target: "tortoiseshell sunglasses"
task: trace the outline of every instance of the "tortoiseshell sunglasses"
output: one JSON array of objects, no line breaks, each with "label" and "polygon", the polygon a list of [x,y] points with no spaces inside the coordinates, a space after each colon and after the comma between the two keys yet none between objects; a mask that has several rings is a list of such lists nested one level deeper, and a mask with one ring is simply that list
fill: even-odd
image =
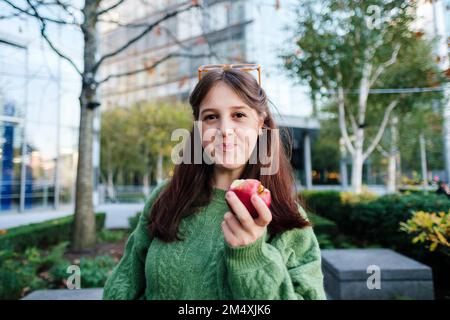
[{"label": "tortoiseshell sunglasses", "polygon": [[215,69],[221,69],[225,70],[230,69],[237,69],[243,71],[258,71],[258,83],[260,87],[261,85],[261,68],[259,64],[212,64],[210,65],[203,65],[198,68],[198,76],[199,82],[202,78],[202,74]]}]

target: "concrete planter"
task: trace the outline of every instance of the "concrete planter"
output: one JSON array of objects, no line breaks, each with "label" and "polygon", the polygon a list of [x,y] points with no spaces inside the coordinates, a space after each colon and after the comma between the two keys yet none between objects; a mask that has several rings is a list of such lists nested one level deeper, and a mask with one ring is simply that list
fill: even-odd
[{"label": "concrete planter", "polygon": [[432,272],[431,268],[425,265],[389,249],[338,249],[334,250],[322,250],[322,264],[324,276],[325,288],[328,296],[332,299],[344,300],[363,299],[380,299],[387,300],[402,297],[414,299],[434,299]]}]

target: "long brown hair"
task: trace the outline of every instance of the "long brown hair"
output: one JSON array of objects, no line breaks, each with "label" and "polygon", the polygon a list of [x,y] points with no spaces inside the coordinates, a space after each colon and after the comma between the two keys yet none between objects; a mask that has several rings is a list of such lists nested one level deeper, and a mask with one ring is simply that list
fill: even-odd
[{"label": "long brown hair", "polygon": [[[264,166],[258,157],[257,163],[247,162],[240,179],[246,179],[251,178],[260,180],[263,185],[271,191],[272,200],[271,205],[272,220],[268,227],[268,232],[271,238],[277,234],[295,228],[302,228],[311,224],[299,214],[297,193],[291,165],[286,152],[290,152],[290,147],[283,148],[280,140],[280,136],[268,106],[269,101],[264,91],[253,76],[246,72],[234,69],[214,70],[208,72],[197,84],[190,96],[189,100],[195,121],[199,121],[199,114],[200,104],[213,86],[219,82],[223,82],[236,92],[243,101],[260,115],[265,115],[263,128],[268,131],[267,150],[273,150],[272,158],[278,157],[278,169],[275,174],[261,175],[259,170]],[[184,151],[189,147],[192,152],[196,141],[201,141],[199,137],[193,137],[201,134],[194,124],[183,152],[183,162],[175,166],[173,176],[153,203],[148,227],[150,234],[166,242],[181,240],[178,234],[178,229],[181,219],[194,213],[200,208],[206,205],[211,201],[213,194],[213,164],[202,163],[194,164],[194,152],[189,153],[190,161],[184,161],[188,159]],[[269,134],[271,129],[275,134]]]}]

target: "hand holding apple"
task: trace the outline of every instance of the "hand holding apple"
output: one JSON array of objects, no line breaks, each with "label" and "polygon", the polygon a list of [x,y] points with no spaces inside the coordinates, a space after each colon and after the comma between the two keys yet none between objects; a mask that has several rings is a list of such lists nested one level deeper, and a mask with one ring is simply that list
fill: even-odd
[{"label": "hand holding apple", "polygon": [[[272,219],[272,215],[269,208],[270,204],[270,192],[266,189],[265,198],[260,197],[262,193],[258,191],[260,183],[258,180],[248,179],[244,181],[250,180],[251,186],[246,189],[235,190],[236,184],[230,188],[225,197],[230,207],[233,212],[226,212],[222,224],[222,229],[226,242],[232,247],[246,246],[254,242],[262,236],[265,230]],[[250,213],[254,209],[254,219]],[[256,189],[254,186],[256,183]]]},{"label": "hand holding apple", "polygon": [[258,214],[255,208],[252,204],[251,199],[252,195],[255,194],[261,198],[265,203],[270,208],[271,194],[269,190],[265,188],[259,180],[253,179],[238,179],[234,180],[229,189],[229,191],[233,191],[244,205],[247,209],[252,217],[257,219]]}]

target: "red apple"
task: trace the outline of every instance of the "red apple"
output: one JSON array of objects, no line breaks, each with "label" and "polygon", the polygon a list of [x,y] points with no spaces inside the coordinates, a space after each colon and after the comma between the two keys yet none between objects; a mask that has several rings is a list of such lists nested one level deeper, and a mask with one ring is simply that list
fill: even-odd
[{"label": "red apple", "polygon": [[247,209],[253,218],[257,218],[258,214],[251,201],[252,194],[255,194],[259,196],[269,208],[271,201],[271,196],[270,191],[263,186],[259,180],[253,179],[238,179],[233,181],[228,191],[233,191],[244,205]]}]

